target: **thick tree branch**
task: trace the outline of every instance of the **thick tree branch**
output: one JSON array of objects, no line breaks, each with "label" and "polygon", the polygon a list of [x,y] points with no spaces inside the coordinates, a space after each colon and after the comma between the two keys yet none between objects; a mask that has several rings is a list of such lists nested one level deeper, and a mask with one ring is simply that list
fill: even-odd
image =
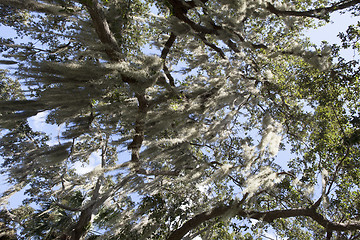
[{"label": "thick tree branch", "polygon": [[169,69],[168,68],[165,63],[164,61],[163,66],[163,70],[165,74],[169,81],[169,85],[173,87],[175,87],[175,80],[172,76]]},{"label": "thick tree branch", "polygon": [[195,216],[191,219],[183,224],[183,226],[171,233],[167,240],[180,240],[190,231],[194,229],[201,224],[211,219],[218,217],[227,215],[231,212],[240,217],[250,218],[270,223],[277,219],[282,218],[298,217],[301,216],[305,217],[309,217],[325,228],[327,232],[338,231],[343,231],[360,230],[360,221],[341,223],[328,221],[324,216],[320,214],[313,208],[290,209],[282,210],[276,210],[264,212],[251,211],[243,210],[239,204],[237,206],[231,205],[223,206],[219,206],[212,209],[212,210],[201,213]]},{"label": "thick tree branch", "polygon": [[227,42],[227,46],[236,53],[239,53],[240,51],[238,48],[237,44],[233,42],[233,41],[229,39]]},{"label": "thick tree branch", "polygon": [[22,9],[43,13],[57,15],[74,15],[74,11],[75,12],[81,9],[75,7],[71,7],[71,11],[66,11],[66,8],[57,5],[46,3],[41,3],[40,1],[30,0],[25,0],[27,1],[21,0],[2,0],[0,5],[11,6],[18,9]]},{"label": "thick tree branch", "polygon": [[190,231],[206,221],[210,220],[210,219],[225,215],[228,215],[229,211],[232,211],[243,204],[248,196],[248,193],[246,193],[241,200],[236,204],[225,206],[227,205],[223,205],[213,208],[214,209],[199,214],[183,224],[183,226],[171,233],[167,240],[180,240]]},{"label": "thick tree branch", "polygon": [[220,55],[222,59],[226,59],[226,55],[225,54],[222,50],[223,49],[221,49],[214,44],[209,42],[206,38],[204,34],[199,34],[200,39],[202,40],[204,44],[205,44],[214,50]]},{"label": "thick tree branch", "polygon": [[163,70],[169,81],[169,83],[171,86],[175,86],[175,82],[174,79],[170,73],[170,72],[167,66],[166,65],[166,58],[170,50],[170,49],[174,43],[176,39],[176,35],[172,32],[169,38],[165,44],[165,45],[161,53],[161,58],[162,58],[164,62],[163,63]]},{"label": "thick tree branch", "polygon": [[185,223],[178,229],[171,233],[167,240],[180,240],[190,231],[194,229],[200,225],[201,224],[213,218],[219,217],[223,215],[228,213],[228,212],[233,207],[227,206],[221,206],[215,208],[211,210],[197,215],[190,220]]},{"label": "thick tree branch", "polygon": [[176,36],[172,31],[169,38],[165,44],[165,45],[161,53],[161,57],[164,61],[165,60],[170,50],[170,49],[175,41],[176,40]]},{"label": "thick tree branch", "polygon": [[109,25],[102,10],[98,0],[92,0],[88,1],[84,1],[84,5],[85,5],[91,17],[93,23],[97,34],[100,40],[105,46],[105,51],[111,61],[118,61],[121,59],[120,54],[120,48],[113,34],[110,29]]},{"label": "thick tree branch", "polygon": [[341,1],[329,7],[319,8],[306,11],[296,11],[278,10],[275,6],[270,3],[268,3],[268,5],[266,9],[270,11],[272,13],[277,15],[290,16],[308,17],[322,19],[326,19],[326,18],[325,14],[344,9],[360,4],[358,0],[353,0],[349,1]]},{"label": "thick tree branch", "polygon": [[[199,24],[197,24],[188,18],[186,15],[188,11],[197,6],[194,4],[189,4],[192,2],[187,2],[180,0],[168,0],[169,4],[171,4],[172,8],[172,12],[174,16],[178,18],[180,20],[188,24],[191,28],[197,32],[203,33],[206,34],[215,34],[217,30],[215,29],[208,28]],[[203,1],[203,3],[205,2],[207,1]]]},{"label": "thick tree branch", "polygon": [[145,94],[141,93],[142,94],[136,94],[136,96],[138,100],[138,112],[136,117],[135,126],[135,134],[133,138],[133,141],[129,144],[128,149],[132,151],[131,160],[134,163],[138,164],[138,163],[140,159],[139,153],[140,155],[140,149],[142,145],[144,139],[145,121],[148,109],[148,102],[145,97]]}]

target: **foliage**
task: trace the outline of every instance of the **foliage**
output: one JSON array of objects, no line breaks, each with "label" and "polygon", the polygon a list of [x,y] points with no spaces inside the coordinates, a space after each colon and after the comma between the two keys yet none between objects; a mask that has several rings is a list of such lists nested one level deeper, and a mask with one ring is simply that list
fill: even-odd
[{"label": "foliage", "polygon": [[[0,72],[0,125],[1,129],[0,150],[2,160],[1,171],[11,186],[0,195],[1,236],[22,239],[192,239],[197,236],[203,239],[264,239],[266,230],[288,239],[355,239],[360,236],[359,163],[360,157],[359,74],[359,61],[346,59],[340,53],[342,48],[352,48],[358,54],[359,24],[349,26],[346,33],[340,33],[341,46],[324,44],[317,46],[304,37],[303,32],[331,20],[330,12],[341,11],[358,16],[360,4],[354,0],[326,1],[248,1],[214,0],[185,1],[181,0],[88,0],[66,1],[62,0],[26,1],[8,0],[0,4],[0,22],[3,27],[12,28],[16,33],[15,37],[1,36],[2,64],[16,65],[14,70]],[[50,127],[39,130],[32,126],[31,119],[44,114]],[[23,203],[17,207],[10,207],[8,200],[23,188],[25,192]],[[90,167],[89,171],[82,170],[81,165]]]}]

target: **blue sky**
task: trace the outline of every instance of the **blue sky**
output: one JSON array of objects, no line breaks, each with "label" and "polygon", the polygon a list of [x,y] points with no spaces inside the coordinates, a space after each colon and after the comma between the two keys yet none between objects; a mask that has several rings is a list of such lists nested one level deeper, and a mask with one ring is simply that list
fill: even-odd
[{"label": "blue sky", "polygon": [[[341,14],[337,12],[332,14],[331,15],[332,21],[324,26],[317,29],[312,29],[306,32],[306,35],[309,36],[312,42],[320,45],[322,41],[326,41],[330,44],[340,44],[341,42],[337,35],[341,32],[346,32],[347,28],[350,24],[355,24],[360,21],[360,17],[355,17],[349,14]],[[345,57],[350,60],[350,59],[359,58],[355,51],[351,49],[341,50],[341,55]]]}]

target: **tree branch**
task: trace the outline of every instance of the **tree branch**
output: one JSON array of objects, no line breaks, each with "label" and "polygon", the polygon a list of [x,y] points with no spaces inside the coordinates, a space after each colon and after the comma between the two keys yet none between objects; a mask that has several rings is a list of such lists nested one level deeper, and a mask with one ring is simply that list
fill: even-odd
[{"label": "tree branch", "polygon": [[[169,0],[168,2],[172,5],[173,9],[172,10],[175,17],[187,24],[195,31],[197,32],[202,40],[205,44],[213,49],[218,53],[219,53],[222,58],[226,58],[222,50],[214,44],[208,42],[205,36],[206,34],[217,35],[221,35],[220,31],[226,30],[222,26],[216,25],[214,21],[210,20],[210,27],[203,26],[194,22],[187,17],[186,14],[188,10],[196,6],[197,5],[192,5],[189,8],[188,2],[184,3],[179,0]],[[230,36],[226,43],[230,49],[237,53],[240,52],[236,44],[232,41]],[[263,44],[250,43],[250,47],[251,46],[256,49],[267,49],[267,47]],[[233,31],[231,32],[236,35],[240,40],[241,42],[245,42],[245,39],[239,34]],[[203,1],[204,3],[207,1]]]},{"label": "tree branch", "polygon": [[170,72],[167,66],[166,65],[166,58],[170,50],[170,49],[174,43],[176,39],[176,35],[172,32],[171,32],[170,36],[165,45],[161,53],[161,58],[162,58],[164,62],[163,63],[163,70],[165,74],[169,80],[169,84],[172,86],[175,86],[175,82],[174,79],[170,73]]},{"label": "tree branch", "polygon": [[169,54],[170,49],[175,41],[176,40],[176,36],[172,31],[170,35],[170,36],[166,43],[165,44],[165,45],[161,53],[161,57],[164,61],[166,59],[168,52]]},{"label": "tree branch", "polygon": [[88,231],[87,226],[91,223],[91,219],[92,215],[97,208],[105,201],[100,198],[100,189],[104,180],[104,174],[102,174],[98,177],[94,190],[92,191],[92,195],[90,203],[87,207],[83,208],[77,221],[70,229],[69,234],[71,236],[71,240],[80,240],[86,233]]},{"label": "tree branch", "polygon": [[330,183],[327,191],[326,194],[327,196],[330,193],[331,189],[337,178],[338,174],[345,159],[348,157],[349,153],[350,149],[349,151],[349,146],[347,146],[346,152],[345,154],[339,162],[336,167],[335,172],[332,174],[333,178],[332,176],[332,181]]},{"label": "tree branch", "polygon": [[74,11],[75,12],[81,9],[73,6],[71,7],[71,11],[66,11],[66,8],[57,5],[46,3],[42,3],[38,1],[30,0],[25,0],[27,1],[21,0],[1,0],[1,5],[5,5],[11,6],[18,9],[22,9],[43,13],[57,15],[74,15]]},{"label": "tree branch", "polygon": [[160,171],[162,170],[149,171],[145,169],[141,168],[136,171],[136,173],[149,176],[178,176],[180,172],[181,171]]},{"label": "tree branch", "polygon": [[[114,62],[119,62],[121,59],[120,48],[111,30],[99,3],[98,0],[90,0],[88,1],[84,1],[84,4],[88,10],[92,20],[95,29],[100,40],[105,46],[105,51],[110,60]],[[145,97],[145,92],[141,93],[137,93],[136,96],[138,100],[138,115],[135,122],[135,134],[132,143],[129,144],[128,149],[132,149],[132,154],[131,159],[134,163],[139,161],[139,154],[142,143],[144,139],[144,127],[145,119],[148,109],[148,102]],[[130,84],[137,82],[133,79],[122,75],[122,80]]]},{"label": "tree branch", "polygon": [[224,206],[224,205],[216,207],[211,210],[201,213],[195,216],[191,219],[186,222],[178,229],[171,233],[167,240],[180,240],[190,231],[194,229],[201,224],[211,219],[218,217],[227,215],[232,212],[239,217],[251,218],[254,219],[270,223],[277,219],[282,218],[298,217],[300,216],[309,217],[325,228],[327,232],[338,231],[343,231],[360,230],[360,221],[343,223],[333,222],[326,220],[324,216],[320,214],[313,208],[290,209],[282,210],[276,210],[264,212],[250,211],[245,210],[241,209],[241,204],[236,205],[230,205]]},{"label": "tree branch", "polygon": [[180,228],[171,233],[167,240],[180,240],[190,231],[194,229],[200,225],[201,224],[213,218],[219,217],[227,213],[232,208],[229,206],[221,206],[214,208],[211,210],[197,215],[188,221],[183,224]]},{"label": "tree branch", "polygon": [[296,11],[278,10],[275,6],[270,3],[268,3],[268,5],[266,9],[270,11],[272,13],[277,15],[290,16],[309,17],[314,18],[323,19],[327,18],[323,15],[329,13],[347,8],[359,4],[359,0],[353,0],[349,1],[343,1],[336,3],[329,7],[319,8],[306,11]]},{"label": "tree branch", "polygon": [[84,5],[85,5],[91,17],[95,29],[98,36],[100,40],[105,46],[105,51],[111,61],[118,61],[121,59],[120,54],[121,53],[120,48],[116,40],[116,39],[111,31],[108,23],[103,12],[99,3],[98,0],[91,0],[89,1],[84,1]]},{"label": "tree branch", "polygon": [[138,112],[136,117],[135,126],[135,134],[133,138],[133,141],[128,145],[128,149],[132,151],[131,160],[134,163],[138,163],[140,159],[139,155],[143,140],[144,140],[145,120],[147,114],[148,108],[148,102],[145,97],[145,94],[141,93],[142,94],[136,94],[136,96],[138,100]]},{"label": "tree branch", "polygon": [[222,59],[226,59],[226,56],[222,50],[223,49],[221,49],[215,45],[216,44],[211,43],[206,39],[205,34],[199,34],[200,39],[202,40],[204,44],[205,44],[214,50],[220,55]]},{"label": "tree branch", "polygon": [[65,210],[71,211],[73,212],[77,212],[81,210],[80,208],[75,208],[68,206],[65,205],[57,202],[54,203],[54,204],[59,207]]}]

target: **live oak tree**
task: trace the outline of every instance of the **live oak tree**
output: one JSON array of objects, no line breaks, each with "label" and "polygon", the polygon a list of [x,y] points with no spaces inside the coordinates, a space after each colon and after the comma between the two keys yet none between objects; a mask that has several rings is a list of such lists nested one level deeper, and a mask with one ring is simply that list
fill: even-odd
[{"label": "live oak tree", "polygon": [[[357,0],[329,1],[312,1],[152,0],[148,1],[130,0],[26,0],[1,0],[0,24],[16,31],[17,37],[1,36],[2,64],[8,64],[12,69],[1,72],[1,93],[0,112],[2,171],[11,187],[1,194],[0,237],[22,239],[188,239],[199,236],[203,239],[261,239],[265,230],[270,229],[279,236],[291,239],[357,239],[360,235],[360,175],[359,64],[357,60],[346,60],[340,53],[341,48],[351,48],[358,54],[360,33],[359,24],[350,26],[346,32],[340,34],[342,45],[315,45],[303,36],[304,30],[316,27],[331,20],[330,14],[338,11],[359,16],[360,6]],[[32,129],[27,119],[40,113],[45,114],[47,123],[60,126],[57,133]],[[10,196],[25,188],[25,196],[21,206],[11,209],[7,203]],[[81,173],[75,168],[95,157],[100,160],[89,173]],[[279,150],[287,153],[278,157]]]}]

